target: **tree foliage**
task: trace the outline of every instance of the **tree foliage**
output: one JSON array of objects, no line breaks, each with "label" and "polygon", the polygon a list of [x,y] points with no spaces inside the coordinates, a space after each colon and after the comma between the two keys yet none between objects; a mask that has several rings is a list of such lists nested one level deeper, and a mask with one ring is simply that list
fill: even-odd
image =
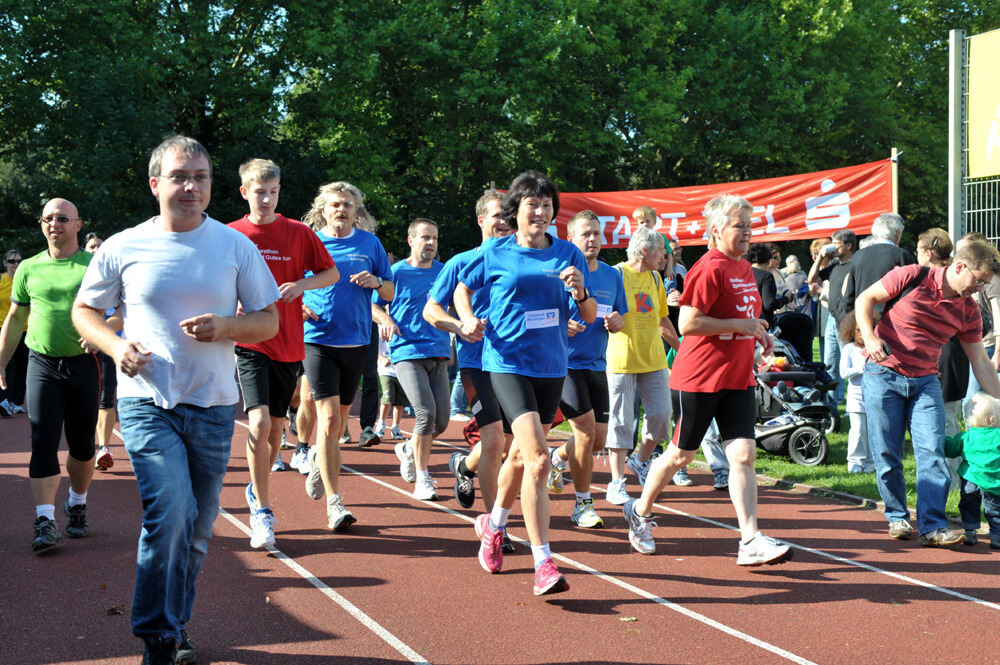
[{"label": "tree foliage", "polygon": [[901,149],[901,211],[916,231],[944,221],[946,184],[947,32],[954,27],[976,33],[1000,26],[996,3],[946,3],[940,0],[851,2],[847,0],[671,0],[533,0],[371,0],[367,3],[235,0],[195,2],[144,0],[66,1],[0,0],[0,243],[41,243],[33,221],[43,199],[59,194],[77,202],[89,226],[107,233],[137,222],[156,211],[146,183],[147,152],[168,133],[185,132],[203,141],[215,158],[212,215],[227,221],[244,213],[235,168],[251,156],[271,157],[283,166],[282,212],[303,215],[320,183],[336,179],[354,182],[365,192],[388,249],[405,254],[405,226],[417,214],[441,223],[443,255],[477,242],[472,205],[487,184],[502,186],[527,167],[548,172],[567,191],[666,187],[757,178],[822,169],[887,157],[893,145]]}]

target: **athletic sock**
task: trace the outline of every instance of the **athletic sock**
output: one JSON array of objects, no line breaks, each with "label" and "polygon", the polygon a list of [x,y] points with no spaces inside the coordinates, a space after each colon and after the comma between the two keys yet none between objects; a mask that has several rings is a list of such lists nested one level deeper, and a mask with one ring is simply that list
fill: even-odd
[{"label": "athletic sock", "polygon": [[299,442],[296,448],[296,451],[301,450],[308,450],[309,446],[309,444],[307,443]]},{"label": "athletic sock", "polygon": [[41,517],[45,517],[51,520],[55,520],[55,508],[54,504],[43,504],[41,505],[36,505],[36,518]]},{"label": "athletic sock", "polygon": [[577,504],[585,500],[591,500],[591,494],[588,490],[587,492],[575,492]]},{"label": "athletic sock", "polygon": [[428,469],[415,469],[415,478],[418,483],[424,479],[430,479],[430,474]]},{"label": "athletic sock", "polygon": [[505,527],[511,509],[504,509],[499,504],[495,504],[490,517],[490,526],[495,530],[497,530]]},{"label": "athletic sock", "polygon": [[532,545],[531,547],[534,563],[534,567],[537,569],[543,561],[551,558],[550,545],[547,543],[539,546]]},{"label": "athletic sock", "polygon": [[76,493],[71,487],[69,490],[69,502],[68,500],[70,506],[85,505],[87,498],[87,492],[84,492],[81,494]]},{"label": "athletic sock", "polygon": [[466,463],[466,459],[464,456],[460,461],[458,466],[458,470],[460,474],[467,478],[475,478],[476,474],[467,467]]}]

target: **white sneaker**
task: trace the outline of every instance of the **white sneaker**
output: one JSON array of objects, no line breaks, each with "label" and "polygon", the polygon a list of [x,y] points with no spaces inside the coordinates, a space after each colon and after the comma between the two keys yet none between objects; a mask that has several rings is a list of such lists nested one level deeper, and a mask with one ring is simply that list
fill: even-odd
[{"label": "white sneaker", "polygon": [[551,462],[548,480],[548,489],[557,494],[562,493],[564,488],[563,471],[567,461],[562,460],[557,454],[558,448],[553,448],[550,457]]},{"label": "white sneaker", "polygon": [[690,478],[686,469],[682,468],[676,471],[672,478],[672,483],[677,486],[685,487],[694,485],[694,481]]},{"label": "white sneaker", "polygon": [[271,469],[272,472],[278,472],[287,470],[288,467],[286,465],[283,461],[279,452]]},{"label": "white sneaker", "polygon": [[749,566],[774,565],[790,560],[793,552],[788,545],[783,544],[776,540],[765,536],[759,530],[748,543],[740,542],[737,565],[742,566]]},{"label": "white sneaker", "polygon": [[250,523],[252,531],[250,541],[251,547],[255,549],[274,545],[275,541],[274,532],[274,526],[276,519],[269,508],[263,508],[251,512]]},{"label": "white sneaker", "polygon": [[308,454],[308,448],[301,448],[296,450],[291,459],[290,466],[294,469],[298,471],[303,475],[308,475],[310,471],[310,464]]},{"label": "white sneaker", "polygon": [[398,425],[394,425],[390,428],[394,440],[399,440],[403,439],[403,435],[401,430]]},{"label": "white sneaker", "polygon": [[110,451],[107,447],[102,445],[99,448],[95,457],[95,468],[102,470],[110,470],[114,465],[114,460]]},{"label": "white sneaker", "polygon": [[631,499],[626,488],[626,479],[623,477],[617,480],[613,480],[607,487],[606,500],[613,505],[622,505]]},{"label": "white sneaker", "polygon": [[341,531],[357,521],[351,512],[346,509],[340,495],[333,495],[327,501],[328,527],[335,531]]},{"label": "white sneaker", "polygon": [[396,455],[400,462],[400,474],[403,480],[408,483],[414,483],[416,478],[413,453],[407,441],[395,444],[394,448]]},{"label": "white sneaker", "polygon": [[317,500],[323,497],[325,490],[322,480],[322,477],[316,460],[317,452],[315,448],[310,448],[309,453],[309,460],[310,468],[309,473],[305,481],[305,489],[310,498]]},{"label": "white sneaker", "polygon": [[416,483],[413,493],[414,498],[425,501],[435,501],[439,498],[436,493],[436,482],[430,477],[425,477],[416,482]]},{"label": "white sneaker", "polygon": [[374,429],[375,434],[381,439],[385,437],[385,425],[383,421],[378,421]]}]

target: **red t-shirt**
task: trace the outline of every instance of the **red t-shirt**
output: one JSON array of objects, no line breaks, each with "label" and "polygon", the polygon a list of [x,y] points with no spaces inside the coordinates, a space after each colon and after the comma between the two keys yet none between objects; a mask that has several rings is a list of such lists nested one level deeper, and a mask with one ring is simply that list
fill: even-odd
[{"label": "red t-shirt", "polygon": [[[672,389],[688,392],[713,392],[723,389],[741,390],[754,385],[753,366],[755,339],[751,336],[729,334],[708,336],[685,335],[672,368],[670,385]],[[742,259],[733,259],[717,249],[711,249],[690,269],[685,280],[680,306],[693,306],[709,317],[721,319],[744,318],[759,318],[762,308],[762,300],[756,285],[750,263]]]},{"label": "red t-shirt", "polygon": [[[257,225],[251,222],[248,215],[228,225],[247,236],[259,249],[278,285],[302,279],[308,271],[318,273],[334,266],[334,262],[317,235],[310,228],[298,221],[278,215],[272,223],[265,225]],[[279,316],[279,331],[275,337],[258,344],[238,344],[240,346],[260,352],[278,362],[296,362],[304,359],[304,337],[302,315],[302,296],[289,303],[278,300],[276,304]]]},{"label": "red t-shirt", "polygon": [[[880,364],[907,377],[920,377],[938,373],[938,363],[942,347],[951,337],[957,335],[962,342],[979,342],[982,337],[982,319],[978,305],[972,297],[943,297],[943,290],[946,268],[931,268],[922,282],[892,306],[876,327],[876,335],[890,346],[891,355]],[[880,282],[890,296],[895,298],[920,271],[919,264],[895,268],[885,275]]]}]

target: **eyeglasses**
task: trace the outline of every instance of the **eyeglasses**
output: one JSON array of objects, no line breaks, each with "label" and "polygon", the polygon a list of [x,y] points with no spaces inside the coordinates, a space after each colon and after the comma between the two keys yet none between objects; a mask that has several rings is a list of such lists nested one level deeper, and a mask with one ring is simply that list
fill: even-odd
[{"label": "eyeglasses", "polygon": [[211,182],[211,175],[200,173],[192,175],[184,174],[170,174],[165,176],[161,175],[156,177],[167,179],[172,184],[179,186],[185,185],[190,181],[199,186],[206,185]]},{"label": "eyeglasses", "polygon": [[67,216],[61,215],[50,215],[41,217],[39,221],[42,223],[53,224],[53,223],[66,224],[75,219]]},{"label": "eyeglasses", "polygon": [[11,259],[5,259],[5,263],[12,265],[16,265],[20,263],[22,260],[21,258],[15,258]]}]

